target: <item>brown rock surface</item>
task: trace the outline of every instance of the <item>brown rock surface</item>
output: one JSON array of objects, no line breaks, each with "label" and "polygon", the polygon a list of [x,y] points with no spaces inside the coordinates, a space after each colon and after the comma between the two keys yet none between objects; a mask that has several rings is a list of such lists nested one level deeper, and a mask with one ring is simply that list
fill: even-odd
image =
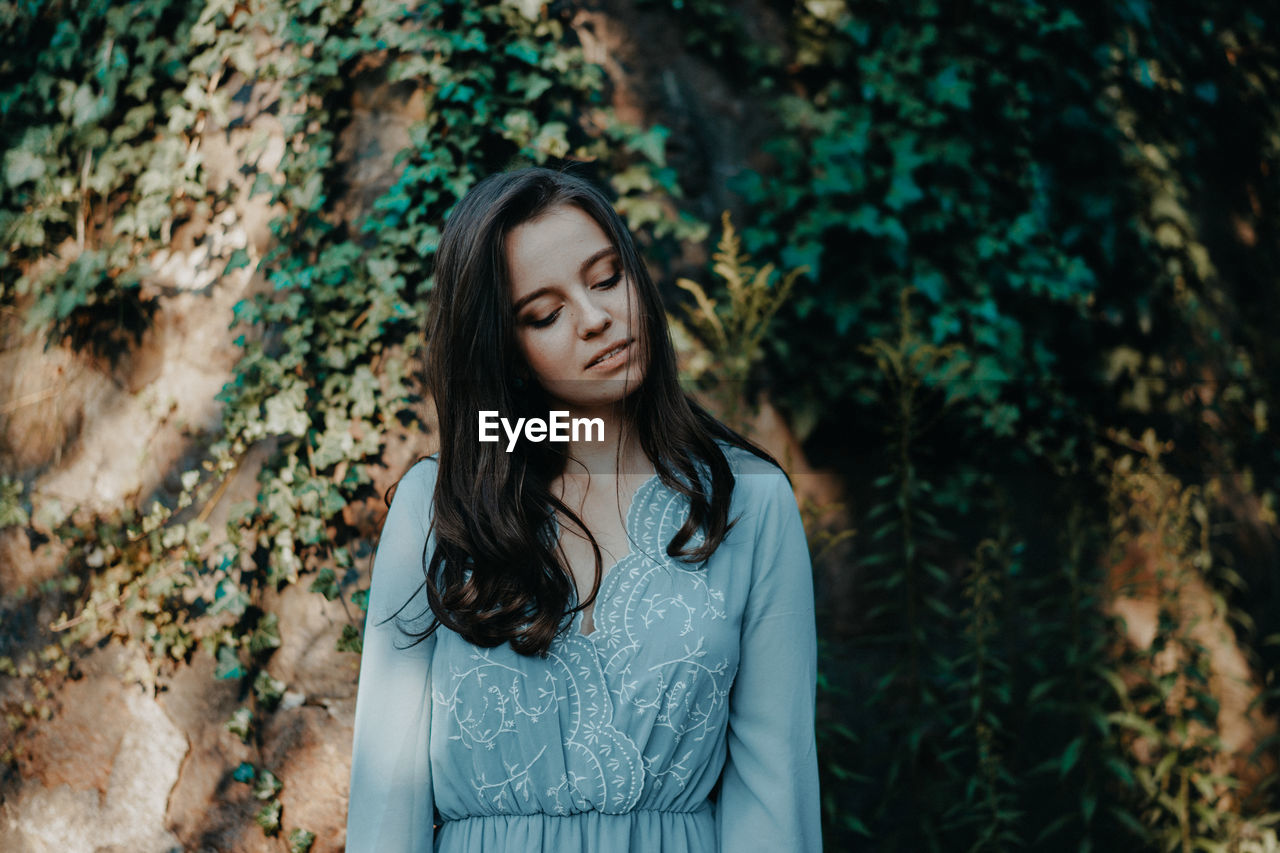
[{"label": "brown rock surface", "polygon": [[280,793],[282,808],[282,828],[286,833],[298,826],[316,834],[311,853],[340,853],[344,848],[350,765],[351,723],[339,720],[323,707],[306,705],[277,712],[269,722],[265,733],[264,764],[285,783]]},{"label": "brown rock surface", "polygon": [[[286,588],[267,602],[267,608],[279,616],[281,627],[281,645],[271,657],[268,668],[272,676],[285,682],[288,691],[302,695],[308,703],[345,707],[354,704],[357,656],[347,652],[338,652],[335,647],[344,625],[362,621],[362,614],[357,608],[340,600],[326,601],[324,597],[307,589],[309,582],[303,582]],[[340,711],[339,715],[346,719],[348,713]]]},{"label": "brown rock surface", "polygon": [[113,647],[95,651],[84,661],[84,677],[67,683],[60,695],[61,711],[50,720],[37,726],[23,761],[21,789],[0,806],[0,850],[37,853],[95,853],[103,848],[162,853],[180,849],[177,838],[166,829],[165,813],[169,796],[188,748],[187,740],[153,697],[121,677],[136,655]]},{"label": "brown rock surface", "polygon": [[240,705],[238,683],[214,679],[214,661],[207,654],[197,653],[190,666],[178,667],[158,698],[162,708],[187,736],[190,747],[169,797],[167,819],[171,829],[187,850],[198,850],[211,825],[230,808],[236,822],[241,819],[239,812],[228,800],[232,793],[247,794],[247,786],[235,782],[230,776],[241,762],[253,760],[255,751],[226,729],[224,724]]}]

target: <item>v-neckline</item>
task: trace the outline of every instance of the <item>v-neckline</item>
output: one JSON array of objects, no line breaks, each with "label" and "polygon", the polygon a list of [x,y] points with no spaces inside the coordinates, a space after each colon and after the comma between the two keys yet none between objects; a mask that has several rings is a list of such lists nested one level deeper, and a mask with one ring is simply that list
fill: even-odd
[{"label": "v-neckline", "polygon": [[[634,518],[640,497],[654,480],[660,481],[660,475],[655,471],[639,485],[630,497],[626,511],[623,516],[623,528],[627,541],[627,551],[610,565],[603,568],[599,587],[594,601],[592,605],[593,629],[589,634],[582,631],[582,624],[586,610],[579,610],[574,614],[572,622],[572,631],[583,639],[594,643],[596,638],[602,633],[598,617],[600,610],[599,606],[606,597],[607,585],[616,572],[617,567],[634,555],[636,538]],[[557,516],[553,514],[551,520],[553,525],[552,538],[553,547],[559,552],[562,532]],[[573,606],[577,607],[580,601],[576,580],[572,584]]]}]

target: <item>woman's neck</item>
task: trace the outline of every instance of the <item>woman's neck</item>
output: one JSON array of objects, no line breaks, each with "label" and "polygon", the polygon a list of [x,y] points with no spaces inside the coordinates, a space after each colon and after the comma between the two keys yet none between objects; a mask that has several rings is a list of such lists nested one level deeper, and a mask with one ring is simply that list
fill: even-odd
[{"label": "woman's neck", "polygon": [[621,513],[629,503],[628,497],[646,480],[655,473],[655,468],[644,452],[634,428],[629,428],[620,440],[620,422],[608,424],[605,433],[605,440],[600,442],[572,442],[568,449],[569,456],[564,469],[551,485],[552,492],[582,518],[587,518],[590,509],[596,501],[604,502],[596,506],[617,505]]},{"label": "woman's neck", "polygon": [[634,425],[628,422],[621,406],[616,405],[570,410],[570,418],[598,419],[603,422],[603,430],[587,429],[574,436],[580,440],[571,440],[566,447],[568,460],[561,477],[586,480],[591,477],[623,475],[649,476],[655,469],[645,454]]}]

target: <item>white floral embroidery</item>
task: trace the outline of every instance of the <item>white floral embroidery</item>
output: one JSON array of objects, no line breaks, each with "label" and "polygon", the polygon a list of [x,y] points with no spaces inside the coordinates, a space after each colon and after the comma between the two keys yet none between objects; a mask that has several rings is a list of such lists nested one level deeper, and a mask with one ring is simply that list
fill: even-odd
[{"label": "white floral embroidery", "polygon": [[[583,636],[579,619],[554,642],[546,658],[522,657],[508,646],[478,649],[452,634],[446,640],[458,654],[445,653],[436,660],[462,660],[433,675],[434,725],[444,725],[448,739],[475,753],[471,783],[479,802],[496,813],[540,811],[562,815],[591,810],[617,814],[633,810],[644,792],[672,785],[682,791],[710,752],[692,745],[723,734],[733,672],[723,631],[716,643],[708,643],[708,625],[727,620],[724,591],[709,584],[704,567],[685,564],[666,556],[665,549],[688,515],[688,501],[653,477],[639,489],[626,518],[633,549],[605,574],[594,608],[595,631]],[[623,715],[625,732],[615,725],[615,714]],[[532,758],[525,758],[535,743],[542,746]],[[698,533],[688,545],[695,548],[701,540]],[[642,744],[628,735],[644,735]]]}]

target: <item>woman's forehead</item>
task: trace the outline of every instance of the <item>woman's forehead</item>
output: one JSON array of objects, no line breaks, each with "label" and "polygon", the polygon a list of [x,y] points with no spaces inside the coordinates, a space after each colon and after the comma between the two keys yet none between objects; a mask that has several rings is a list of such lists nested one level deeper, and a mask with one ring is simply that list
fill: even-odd
[{"label": "woman's forehead", "polygon": [[590,272],[593,263],[615,253],[613,243],[597,222],[578,206],[562,205],[553,208],[534,219],[525,222],[513,229],[506,239],[506,252],[514,299],[539,288],[571,283]]}]

